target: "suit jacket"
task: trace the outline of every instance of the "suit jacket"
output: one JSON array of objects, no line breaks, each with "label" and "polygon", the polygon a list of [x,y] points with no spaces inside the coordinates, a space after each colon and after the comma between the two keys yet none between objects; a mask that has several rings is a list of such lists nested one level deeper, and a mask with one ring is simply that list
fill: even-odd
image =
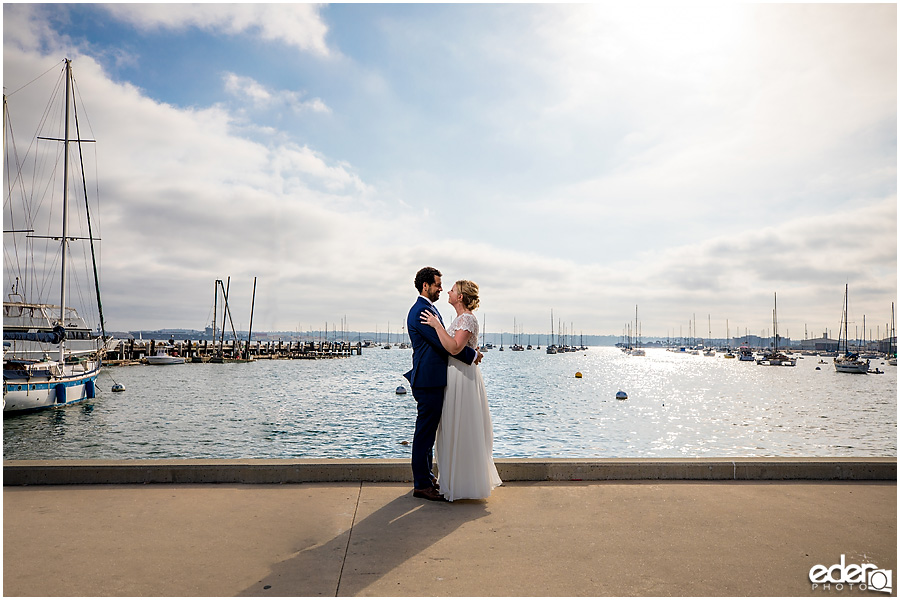
[{"label": "suit jacket", "polygon": [[[420,295],[416,302],[409,311],[407,321],[407,328],[413,349],[413,366],[411,370],[403,375],[409,380],[412,387],[444,387],[447,383],[447,370],[449,353],[443,346],[434,328],[420,320],[420,315],[425,309],[438,314],[436,309]],[[466,346],[454,357],[467,364],[472,364],[477,356],[477,352],[470,347]]]}]

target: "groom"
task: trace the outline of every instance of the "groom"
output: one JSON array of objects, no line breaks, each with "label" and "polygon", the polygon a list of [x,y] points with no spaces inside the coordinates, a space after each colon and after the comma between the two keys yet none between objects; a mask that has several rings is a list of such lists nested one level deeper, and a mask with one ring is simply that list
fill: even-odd
[{"label": "groom", "polygon": [[[417,403],[417,416],[412,451],[412,468],[414,480],[414,497],[438,501],[446,500],[437,488],[437,482],[432,471],[433,454],[432,450],[441,416],[445,389],[447,383],[448,353],[442,345],[434,328],[421,322],[420,315],[426,310],[435,314],[442,323],[441,315],[434,305],[442,292],[440,271],[432,267],[424,267],[416,274],[415,285],[420,295],[408,313],[407,328],[413,349],[413,368],[404,375],[410,382],[413,395]],[[454,357],[467,364],[477,363],[480,358],[479,353],[467,346]]]}]

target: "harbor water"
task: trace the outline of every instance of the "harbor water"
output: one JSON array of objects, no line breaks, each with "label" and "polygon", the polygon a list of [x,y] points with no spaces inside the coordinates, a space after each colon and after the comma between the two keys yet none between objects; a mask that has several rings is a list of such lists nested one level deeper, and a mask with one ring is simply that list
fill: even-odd
[{"label": "harbor water", "polygon": [[[730,359],[649,349],[645,357],[629,356],[612,347],[596,347],[583,351],[548,356],[543,350],[487,352],[482,365],[494,426],[495,458],[730,457],[895,457],[897,453],[897,369],[878,359],[870,363],[884,374],[855,375],[835,373],[830,358],[802,357],[795,367],[771,367]],[[416,414],[414,397],[395,393],[398,386],[410,387],[401,374],[411,367],[411,350],[368,348],[359,356],[327,360],[262,360],[251,363],[105,367],[97,381],[98,397],[79,405],[4,418],[3,459],[409,458]],[[110,392],[114,381],[125,385],[126,392]],[[619,390],[627,392],[627,400],[615,399]]]}]

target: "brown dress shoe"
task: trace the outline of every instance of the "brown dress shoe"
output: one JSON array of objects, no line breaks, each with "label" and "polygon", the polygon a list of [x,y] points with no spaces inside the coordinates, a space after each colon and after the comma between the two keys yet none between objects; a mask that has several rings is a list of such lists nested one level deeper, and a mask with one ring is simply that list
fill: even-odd
[{"label": "brown dress shoe", "polygon": [[417,498],[421,498],[434,501],[447,501],[445,497],[438,492],[435,488],[431,487],[432,488],[418,489],[414,489],[413,496]]}]

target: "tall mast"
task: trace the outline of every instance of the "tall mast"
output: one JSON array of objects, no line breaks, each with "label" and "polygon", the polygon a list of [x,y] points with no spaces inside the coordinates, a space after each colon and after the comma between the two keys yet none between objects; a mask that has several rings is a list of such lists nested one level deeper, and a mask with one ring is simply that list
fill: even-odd
[{"label": "tall mast", "polygon": [[[638,336],[638,305],[636,305],[635,310],[635,339],[640,339],[636,336]],[[639,341],[634,345],[639,348]]]},{"label": "tall mast", "polygon": [[230,287],[230,276],[227,277],[227,288],[225,283],[220,280],[218,282],[222,284],[223,294],[223,323],[220,336],[221,338],[221,346],[220,353],[224,358],[224,348],[225,322],[228,312],[228,300],[227,298]]},{"label": "tall mast", "polygon": [[845,283],[845,295],[844,318],[844,331],[845,353],[849,353],[848,323],[848,291],[849,285]]},{"label": "tall mast", "polygon": [[857,340],[857,343],[858,351],[865,351],[866,345],[866,341],[865,320],[865,315],[863,315],[863,327],[862,344],[862,348],[859,347],[859,340]]},{"label": "tall mast", "polygon": [[82,142],[89,142],[94,140],[85,140],[81,139],[77,107],[73,101],[74,123],[80,163],[81,168],[82,184],[84,190],[85,208],[85,212],[93,271],[95,292],[96,296],[101,333],[101,339],[105,345],[106,340],[106,333],[101,296],[99,279],[96,256],[90,214],[90,209],[85,178]]},{"label": "tall mast", "polygon": [[553,344],[554,330],[553,315],[553,311],[551,307],[551,344]]},{"label": "tall mast", "polygon": [[[60,304],[60,314],[59,325],[65,328],[66,284],[68,221],[68,167],[69,133],[71,84],[71,60],[65,58],[66,70],[65,114],[64,135],[64,162],[62,224],[61,253],[61,281]],[[59,342],[59,362],[64,363],[65,338]]]},{"label": "tall mast", "polygon": [[218,317],[217,308],[218,288],[219,284],[219,280],[217,278],[214,283],[214,299],[213,322],[212,321],[213,329],[212,337],[213,345],[213,350],[215,354],[216,341],[217,339],[217,315]]},{"label": "tall mast", "polygon": [[250,322],[248,332],[247,358],[250,358],[250,347],[252,336],[252,327],[253,317],[255,305],[255,297],[256,289],[257,277],[254,277],[253,291],[252,296],[251,305]]},{"label": "tall mast", "polygon": [[775,353],[778,349],[777,343],[778,339],[777,330],[777,292],[774,296],[773,321],[774,348]]}]

